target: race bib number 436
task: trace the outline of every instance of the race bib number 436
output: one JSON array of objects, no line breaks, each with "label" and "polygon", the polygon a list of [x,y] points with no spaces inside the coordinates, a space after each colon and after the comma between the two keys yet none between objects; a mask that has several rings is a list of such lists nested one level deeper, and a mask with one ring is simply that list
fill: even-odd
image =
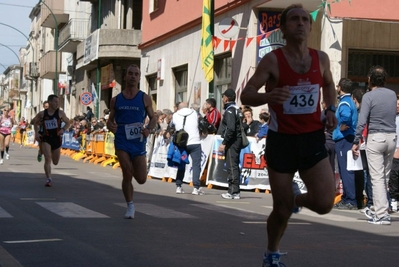
[{"label": "race bib number 436", "polygon": [[318,103],[319,95],[319,84],[314,84],[312,85],[308,85],[290,86],[290,91],[291,95],[289,99],[284,102],[283,107],[283,114],[310,114],[316,112]]},{"label": "race bib number 436", "polygon": [[125,130],[126,138],[127,140],[131,140],[139,138],[142,138],[142,131],[143,123],[137,122],[139,123],[134,123],[125,125]]}]

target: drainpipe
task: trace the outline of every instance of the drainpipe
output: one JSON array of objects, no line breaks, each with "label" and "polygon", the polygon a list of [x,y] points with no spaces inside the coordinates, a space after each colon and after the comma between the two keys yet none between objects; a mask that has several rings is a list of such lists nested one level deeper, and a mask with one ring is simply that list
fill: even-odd
[{"label": "drainpipe", "polygon": [[[100,113],[100,104],[101,100],[100,89],[101,91],[100,84],[100,74],[101,76],[100,69],[100,59],[98,55],[97,54],[97,59],[96,78],[96,91],[97,95],[96,104],[96,112],[95,110],[96,117],[98,120]],[[101,26],[102,24],[101,15],[102,17],[102,0],[99,0],[98,3],[98,12],[97,29],[100,31]],[[99,42],[97,45],[99,46]],[[99,35],[100,33],[100,32],[98,32]]]}]

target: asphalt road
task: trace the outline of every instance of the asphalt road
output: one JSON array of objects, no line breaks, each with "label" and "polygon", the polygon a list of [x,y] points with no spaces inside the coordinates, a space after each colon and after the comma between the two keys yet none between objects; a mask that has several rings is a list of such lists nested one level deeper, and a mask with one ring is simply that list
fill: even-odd
[{"label": "asphalt road", "polygon": [[[151,178],[145,185],[134,184],[136,191],[135,195],[136,217],[132,220],[123,219],[126,207],[120,187],[121,181],[121,170],[77,161],[63,155],[58,166],[53,167],[53,188],[44,187],[45,180],[42,163],[36,161],[37,150],[12,145],[10,152],[11,158],[0,165],[0,267],[111,266],[133,266],[137,267],[156,266],[187,266],[191,267],[216,266],[261,266],[262,256],[266,246],[266,220],[272,205],[271,195],[262,193],[242,192],[242,200],[224,200],[220,196],[224,189],[204,189],[206,196],[193,196],[189,185],[184,186],[186,194],[176,196],[174,184]],[[399,250],[399,214],[392,214],[392,226],[368,225],[365,216],[358,211],[344,211],[334,210],[328,215],[320,216],[305,209],[292,217],[281,244],[281,251],[289,253],[281,259],[288,266],[318,266],[397,266]]]}]

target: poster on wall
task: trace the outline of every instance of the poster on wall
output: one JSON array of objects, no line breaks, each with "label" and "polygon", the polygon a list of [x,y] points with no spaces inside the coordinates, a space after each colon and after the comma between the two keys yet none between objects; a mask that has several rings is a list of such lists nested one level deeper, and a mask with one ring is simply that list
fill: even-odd
[{"label": "poster on wall", "polygon": [[280,47],[285,46],[286,42],[281,31],[279,30],[280,24],[281,12],[277,11],[268,11],[263,10],[259,11],[258,24],[258,36],[263,34],[263,38],[259,41],[257,51],[257,63],[268,53]]}]

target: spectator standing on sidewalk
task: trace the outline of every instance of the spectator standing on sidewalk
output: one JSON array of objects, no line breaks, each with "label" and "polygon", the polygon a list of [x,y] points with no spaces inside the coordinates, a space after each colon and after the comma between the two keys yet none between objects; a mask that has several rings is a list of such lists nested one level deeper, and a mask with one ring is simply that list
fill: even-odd
[{"label": "spectator standing on sidewalk", "polygon": [[213,98],[207,98],[205,104],[207,108],[207,113],[205,113],[205,116],[208,122],[213,125],[215,126],[216,130],[219,128],[221,120],[221,114],[219,110],[217,109],[216,104],[216,100]]},{"label": "spectator standing on sidewalk", "polygon": [[[152,99],[137,87],[140,81],[140,68],[136,65],[130,65],[127,69],[125,77],[126,87],[121,93],[111,99],[109,119],[107,122],[107,128],[115,134],[115,149],[122,171],[122,189],[127,205],[127,210],[123,218],[130,219],[134,218],[135,212],[133,201],[134,188],[132,184],[133,176],[139,184],[145,184],[147,177],[146,152],[146,139],[154,128],[156,124],[156,119],[152,106]],[[144,123],[147,116],[151,119],[145,128]]]},{"label": "spectator standing on sidewalk", "polygon": [[[391,200],[391,208],[393,212],[397,212],[398,210],[397,206],[397,202],[399,199],[399,138],[397,139],[396,148],[393,159],[391,171],[388,184],[389,192]],[[396,117],[396,130],[397,138],[399,135],[399,95],[397,95]]]},{"label": "spectator standing on sidewalk", "polygon": [[[188,141],[185,150],[187,154],[191,156],[192,168],[192,179],[194,187],[192,194],[195,195],[205,195],[204,191],[203,191],[200,186],[201,158],[202,150],[198,125],[198,113],[193,109],[188,109],[188,103],[184,102],[180,102],[177,111],[173,115],[171,124],[174,126],[175,132],[184,129],[188,134]],[[185,171],[185,165],[178,170],[176,178],[176,194],[181,194],[185,192],[182,187]]]},{"label": "spectator standing on sidewalk", "polygon": [[396,105],[397,107],[396,95],[394,91],[384,87],[387,79],[387,74],[383,67],[379,66],[372,66],[368,74],[368,84],[370,91],[363,95],[355,139],[353,143],[352,149],[354,156],[359,156],[359,144],[364,128],[367,123],[368,131],[366,146],[366,153],[368,162],[369,172],[372,184],[374,211],[368,210],[364,214],[369,218],[368,222],[372,224],[383,225],[391,225],[391,219],[388,212],[389,206],[386,183],[389,178],[397,140],[396,131]]},{"label": "spectator standing on sidewalk", "polygon": [[337,91],[339,103],[335,114],[338,122],[337,127],[334,129],[332,137],[335,143],[335,150],[337,158],[340,177],[342,181],[343,189],[343,193],[340,201],[334,207],[338,209],[343,209],[350,210],[357,209],[356,193],[355,188],[355,178],[354,171],[347,171],[347,152],[351,150],[354,138],[358,116],[358,112],[355,104],[351,97],[352,81],[347,78],[341,78],[337,86]]},{"label": "spectator standing on sidewalk", "polygon": [[[286,45],[269,53],[264,56],[241,94],[241,103],[253,106],[259,106],[268,103],[269,111],[271,115],[266,147],[266,157],[273,202],[273,209],[267,220],[268,245],[263,260],[263,267],[273,267],[284,266],[280,261],[279,245],[288,223],[289,219],[293,212],[298,212],[298,208],[303,206],[320,214],[326,214],[332,209],[335,195],[335,182],[325,147],[324,126],[320,119],[321,115],[320,102],[321,87],[323,94],[323,99],[326,103],[327,129],[335,128],[337,122],[334,114],[336,94],[330,68],[330,62],[327,54],[321,51],[308,48],[307,40],[312,28],[312,20],[308,12],[299,4],[292,4],[281,13],[280,28],[286,41]],[[297,184],[292,182],[296,171],[298,171],[307,188],[307,193],[301,194]],[[266,84],[266,93],[257,92]]]},{"label": "spectator standing on sidewalk", "polygon": [[[367,209],[371,209],[373,204],[372,199],[372,190],[370,176],[368,172],[367,160],[364,148],[365,146],[365,141],[367,138],[367,125],[363,132],[362,139],[361,137],[360,143],[362,147],[361,148],[360,154],[362,158],[363,169],[354,171],[355,179],[355,184],[357,205],[361,213],[365,213]],[[359,115],[360,111],[360,108],[363,96],[365,93],[365,89],[361,88],[357,88],[352,91],[352,98],[357,108]],[[363,208],[364,202],[364,198],[363,191],[365,190],[367,199],[366,206],[367,207]]]},{"label": "spectator standing on sidewalk", "polygon": [[221,145],[219,147],[219,151],[224,153],[227,172],[228,192],[221,195],[224,199],[240,199],[240,177],[239,158],[242,146],[241,131],[241,121],[243,120],[243,116],[235,101],[236,95],[234,89],[227,89],[222,95],[222,99],[225,111],[223,115],[220,127],[218,133],[223,140]]}]

